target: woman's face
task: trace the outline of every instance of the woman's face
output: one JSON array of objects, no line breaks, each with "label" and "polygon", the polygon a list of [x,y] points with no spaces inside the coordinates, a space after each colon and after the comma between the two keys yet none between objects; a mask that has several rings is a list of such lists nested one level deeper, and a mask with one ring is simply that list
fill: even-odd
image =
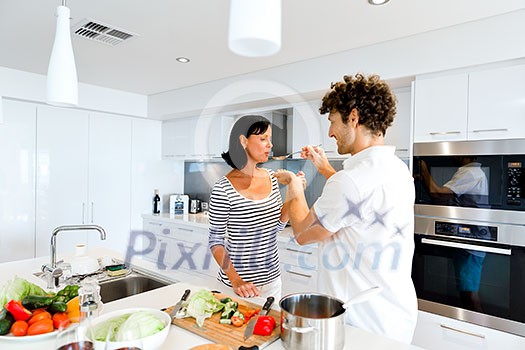
[{"label": "woman's face", "polygon": [[269,154],[273,145],[271,141],[272,135],[271,127],[269,125],[267,129],[263,134],[257,135],[251,134],[246,140],[246,153],[249,159],[251,159],[258,163],[262,163],[268,161]]}]

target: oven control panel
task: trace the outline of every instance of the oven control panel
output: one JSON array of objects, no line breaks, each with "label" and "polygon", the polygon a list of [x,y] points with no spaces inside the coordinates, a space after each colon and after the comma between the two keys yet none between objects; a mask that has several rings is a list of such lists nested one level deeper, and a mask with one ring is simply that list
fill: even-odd
[{"label": "oven control panel", "polygon": [[508,162],[507,169],[508,184],[507,191],[507,205],[520,205],[523,197],[523,193],[524,185],[525,181],[521,162]]},{"label": "oven control panel", "polygon": [[470,238],[473,239],[478,239],[492,241],[497,241],[498,231],[497,227],[480,225],[463,224],[457,223],[435,221],[435,234],[441,235]]}]

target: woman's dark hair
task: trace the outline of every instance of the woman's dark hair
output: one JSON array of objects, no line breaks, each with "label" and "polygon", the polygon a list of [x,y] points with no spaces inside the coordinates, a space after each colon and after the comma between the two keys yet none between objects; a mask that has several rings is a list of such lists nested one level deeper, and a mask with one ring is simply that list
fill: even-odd
[{"label": "woman's dark hair", "polygon": [[235,169],[241,169],[245,167],[247,162],[247,157],[246,152],[240,141],[240,135],[244,135],[247,139],[251,135],[260,135],[265,133],[270,125],[270,122],[265,118],[259,115],[246,115],[236,121],[231,130],[229,138],[229,148],[227,152],[222,153],[222,157],[228,165]]},{"label": "woman's dark hair", "polygon": [[371,75],[367,77],[360,73],[353,76],[344,76],[344,81],[331,84],[331,90],[323,97],[320,109],[321,114],[336,112],[341,113],[342,121],[346,124],[353,109],[357,109],[360,124],[368,128],[372,133],[385,136],[386,130],[393,122],[396,111],[396,98],[385,81],[381,80],[378,75]]}]

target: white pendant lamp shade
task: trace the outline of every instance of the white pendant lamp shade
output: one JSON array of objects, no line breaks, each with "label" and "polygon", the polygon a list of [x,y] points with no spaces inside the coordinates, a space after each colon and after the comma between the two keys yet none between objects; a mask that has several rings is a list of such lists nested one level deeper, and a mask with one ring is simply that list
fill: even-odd
[{"label": "white pendant lamp shade", "polygon": [[229,47],[231,51],[239,55],[249,57],[261,57],[273,55],[279,51],[281,46],[281,0],[231,0],[229,27]]},{"label": "white pendant lamp shade", "polygon": [[46,100],[48,104],[59,106],[69,107],[78,105],[78,86],[77,75],[74,57],[71,40],[70,27],[70,11],[68,7],[64,6],[58,6],[56,14],[57,16],[57,21],[55,39],[49,63],[47,78],[47,96]]}]

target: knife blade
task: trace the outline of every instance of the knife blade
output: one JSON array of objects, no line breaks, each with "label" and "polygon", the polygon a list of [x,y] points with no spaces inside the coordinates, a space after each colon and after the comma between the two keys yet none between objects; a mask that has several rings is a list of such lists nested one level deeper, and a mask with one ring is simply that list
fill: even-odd
[{"label": "knife blade", "polygon": [[[244,335],[244,340],[246,340],[251,336],[253,335],[254,328],[256,323],[259,316],[259,315],[258,315],[251,318],[245,330]],[[269,312],[274,301],[274,297],[270,296],[271,297],[268,297],[265,303],[262,308],[260,315],[262,314],[267,315]]]},{"label": "knife blade", "polygon": [[191,292],[190,289],[186,289],[180,300],[176,303],[168,313],[172,319],[173,319],[182,306],[182,302],[183,302],[187,299]]}]

